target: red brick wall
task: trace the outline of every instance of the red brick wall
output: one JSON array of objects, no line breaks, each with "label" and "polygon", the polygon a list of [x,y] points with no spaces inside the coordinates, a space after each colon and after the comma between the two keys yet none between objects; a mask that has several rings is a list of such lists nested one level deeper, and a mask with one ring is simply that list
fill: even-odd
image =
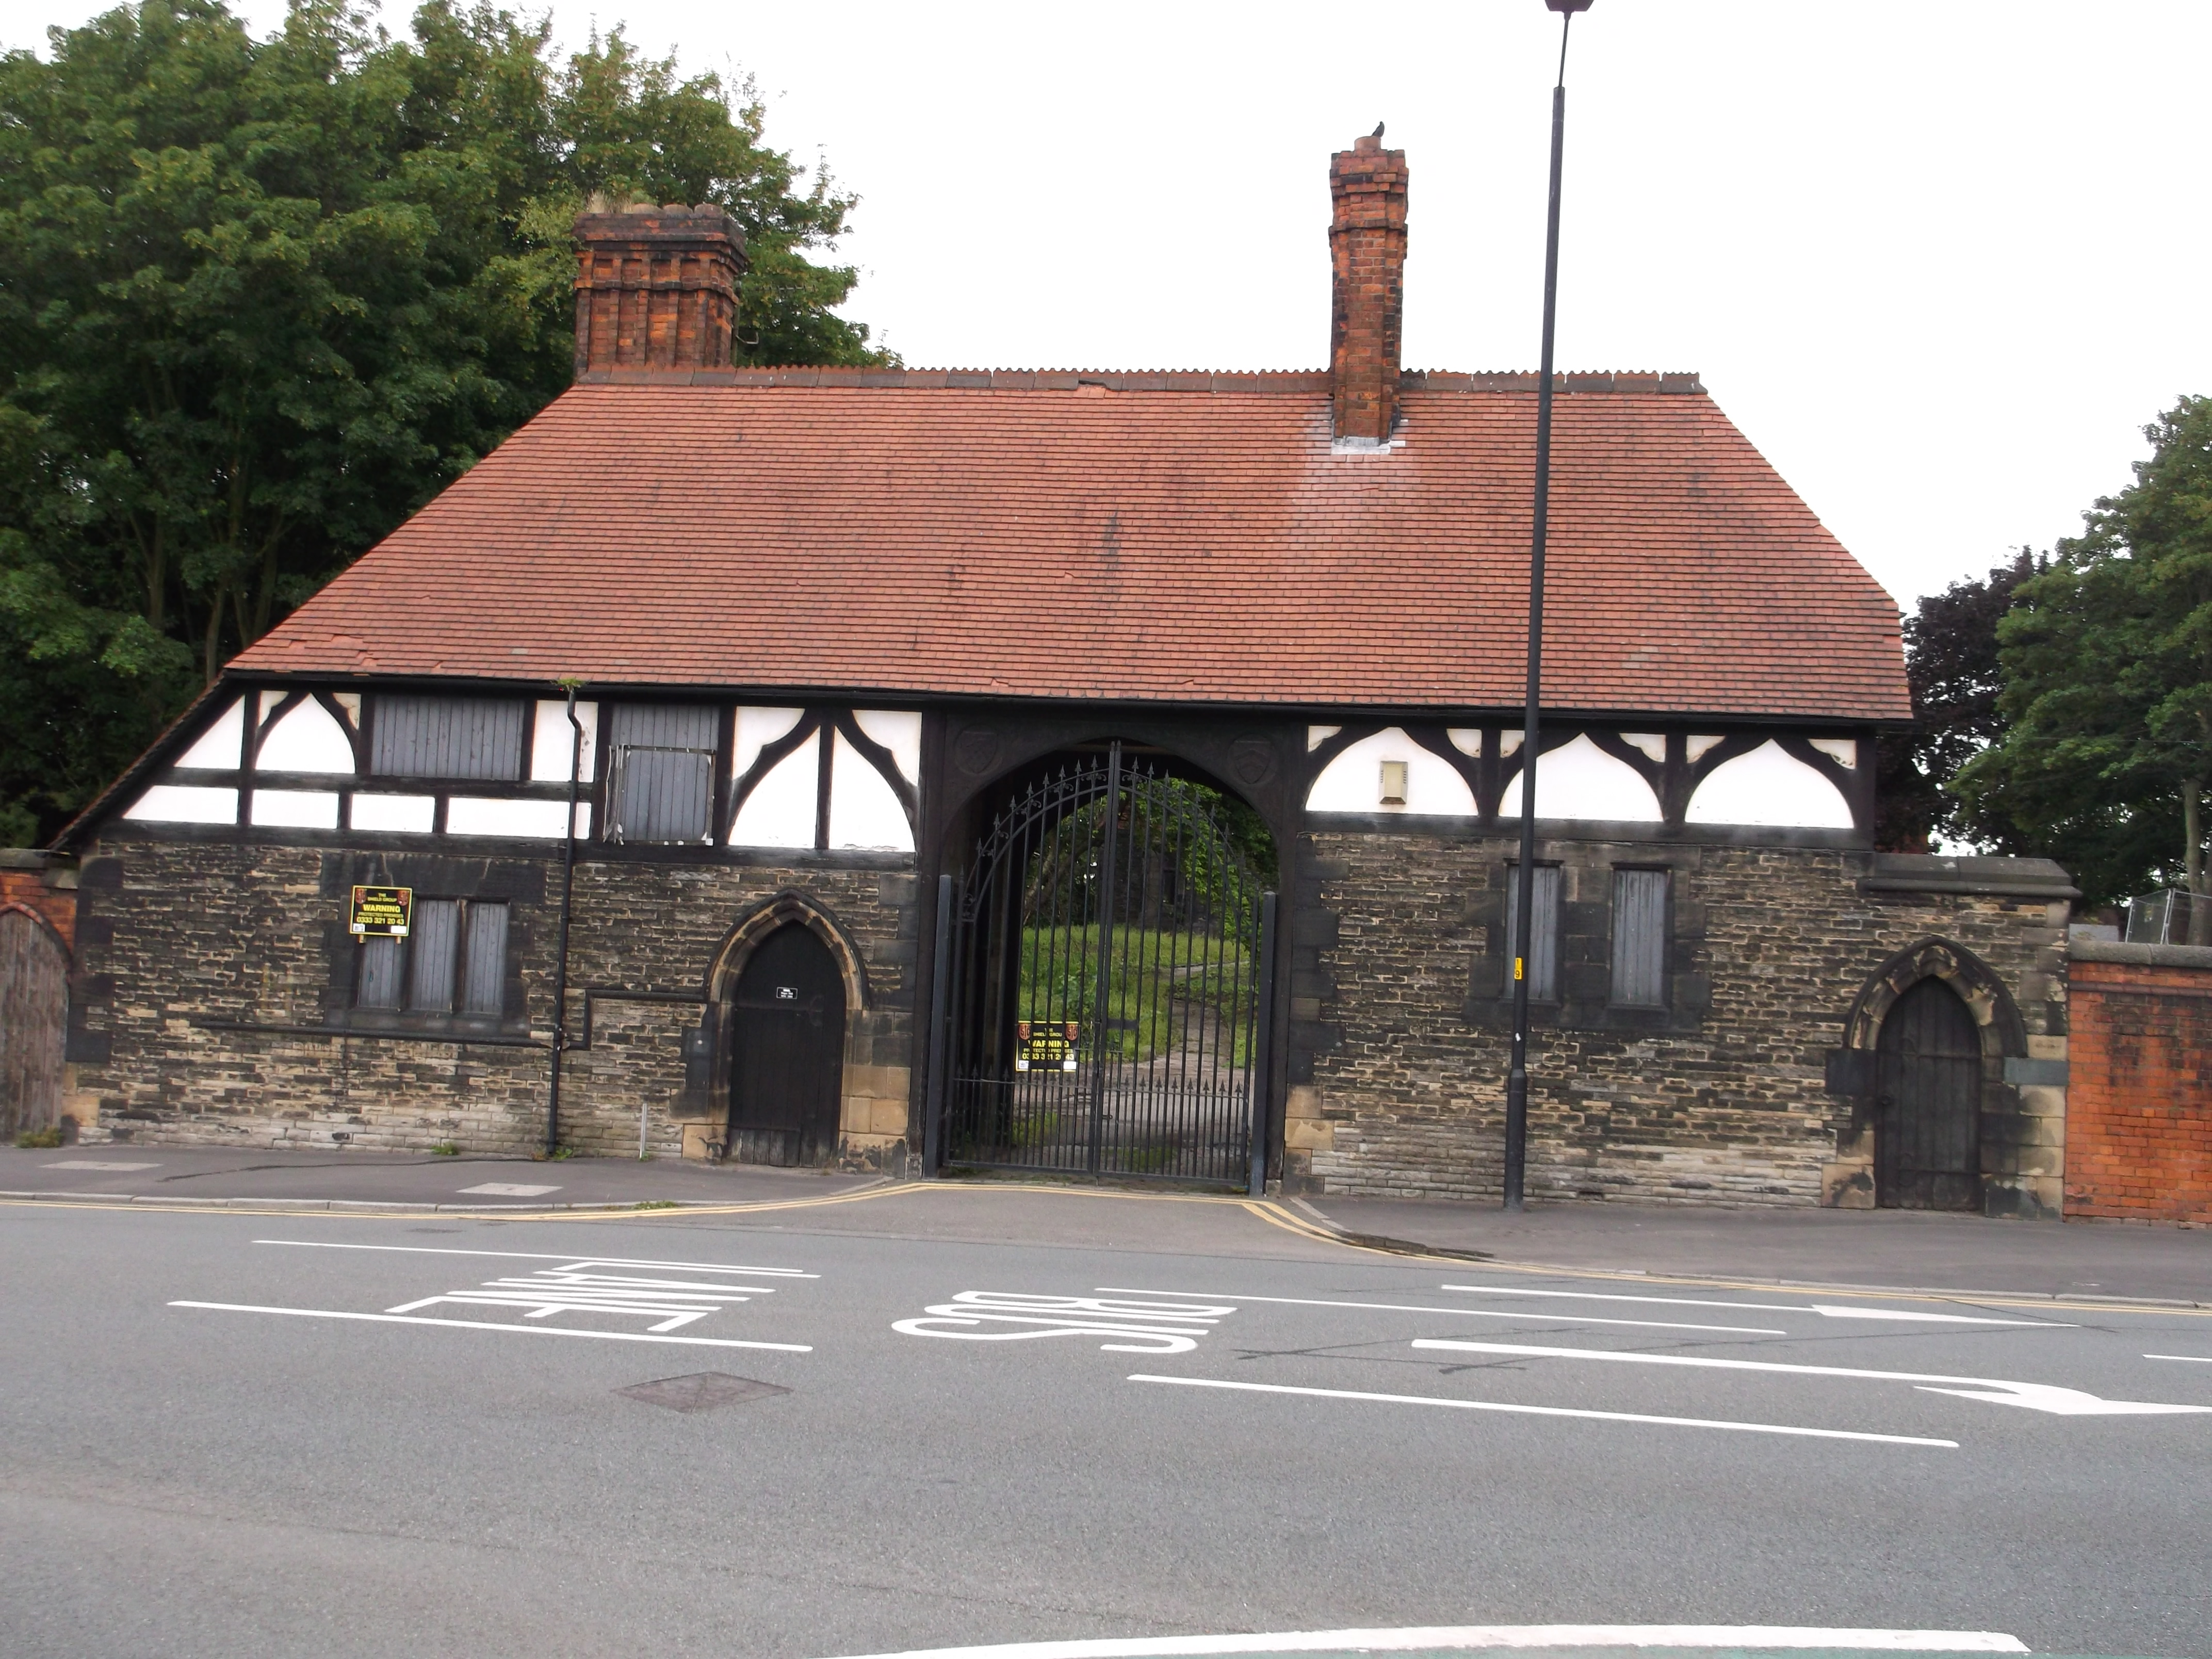
[{"label": "red brick wall", "polygon": [[0,868],[0,908],[16,903],[33,910],[55,929],[73,953],[75,945],[76,891],[70,890],[58,890],[48,886],[46,875],[37,870]]},{"label": "red brick wall", "polygon": [[2067,1106],[2065,1214],[2154,1220],[2212,1221],[2212,969],[2077,959],[2069,967],[2069,1087]]}]

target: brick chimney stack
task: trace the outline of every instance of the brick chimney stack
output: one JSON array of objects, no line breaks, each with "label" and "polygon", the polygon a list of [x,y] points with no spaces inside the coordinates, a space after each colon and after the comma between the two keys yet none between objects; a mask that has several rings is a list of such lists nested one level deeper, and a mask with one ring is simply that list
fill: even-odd
[{"label": "brick chimney stack", "polygon": [[620,369],[685,371],[729,368],[738,282],[748,267],[743,231],[720,207],[630,204],[613,211],[588,211],[577,218],[573,233],[579,245],[574,362],[576,374]]},{"label": "brick chimney stack", "polygon": [[1407,171],[1403,151],[1382,149],[1379,137],[1361,137],[1351,150],[1334,155],[1331,169],[1333,216],[1330,234],[1334,280],[1331,365],[1335,438],[1387,441],[1395,416],[1400,372],[1403,266],[1407,251]]}]

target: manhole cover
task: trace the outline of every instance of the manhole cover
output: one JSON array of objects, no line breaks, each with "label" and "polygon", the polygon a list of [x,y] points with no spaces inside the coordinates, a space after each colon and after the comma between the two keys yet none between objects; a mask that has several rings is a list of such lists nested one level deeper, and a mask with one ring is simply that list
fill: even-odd
[{"label": "manhole cover", "polygon": [[790,1389],[762,1381],[711,1371],[644,1382],[614,1391],[623,1396],[681,1412],[702,1412],[761,1398],[787,1394]]}]

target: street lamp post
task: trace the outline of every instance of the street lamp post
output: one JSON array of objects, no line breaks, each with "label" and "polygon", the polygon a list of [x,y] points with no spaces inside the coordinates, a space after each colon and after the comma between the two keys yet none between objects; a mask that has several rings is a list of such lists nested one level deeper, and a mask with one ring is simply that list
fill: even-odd
[{"label": "street lamp post", "polygon": [[1553,99],[1548,203],[1528,624],[1524,720],[1521,754],[1522,802],[1512,954],[1513,969],[1513,1026],[1507,1088],[1503,1187],[1504,1206],[1510,1212],[1523,1209],[1527,1141],[1528,1069],[1535,847],[1535,769],[1539,743],[1542,616],[1553,403],[1553,362],[1565,114],[1564,71],[1571,15],[1589,9],[1593,0],[1545,0],[1547,9],[1563,17],[1559,66]]}]

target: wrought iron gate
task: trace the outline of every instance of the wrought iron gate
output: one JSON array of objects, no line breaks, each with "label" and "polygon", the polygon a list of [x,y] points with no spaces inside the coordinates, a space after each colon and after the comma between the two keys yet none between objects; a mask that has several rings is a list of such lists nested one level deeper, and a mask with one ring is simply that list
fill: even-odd
[{"label": "wrought iron gate", "polygon": [[940,883],[937,1065],[933,1090],[934,1163],[1245,1186],[1263,1176],[1264,1066],[1272,988],[1273,899],[1225,831],[1212,793],[1126,757],[1118,744],[1032,786],[1000,814],[978,845],[966,878]]}]

